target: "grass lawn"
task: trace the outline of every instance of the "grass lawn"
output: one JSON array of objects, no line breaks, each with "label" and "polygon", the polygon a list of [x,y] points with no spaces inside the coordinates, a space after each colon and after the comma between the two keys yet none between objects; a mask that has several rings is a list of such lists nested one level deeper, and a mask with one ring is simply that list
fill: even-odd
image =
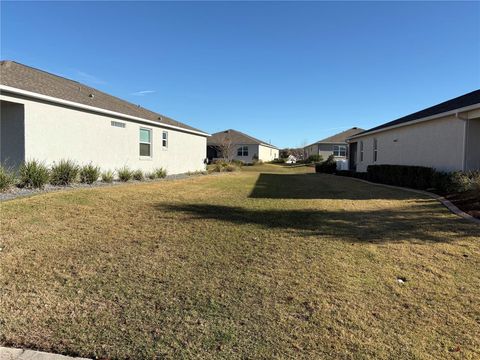
[{"label": "grass lawn", "polygon": [[480,359],[480,227],[454,216],[436,201],[415,194],[362,183],[350,178],[313,174],[311,168],[264,165],[244,168],[243,172],[190,178],[183,180],[53,193],[1,203],[0,274],[0,343],[68,354],[104,358],[245,358],[438,359],[443,358]]}]

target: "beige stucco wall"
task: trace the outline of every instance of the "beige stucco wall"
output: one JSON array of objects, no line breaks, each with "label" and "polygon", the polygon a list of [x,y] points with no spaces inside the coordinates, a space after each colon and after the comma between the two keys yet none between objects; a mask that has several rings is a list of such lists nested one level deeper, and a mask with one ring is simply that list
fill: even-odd
[{"label": "beige stucco wall", "polygon": [[[169,175],[205,169],[203,162],[206,156],[206,137],[169,129],[164,129],[159,126],[128,121],[94,113],[90,113],[48,103],[44,103],[2,94],[0,99],[23,103],[25,107],[25,159],[37,159],[50,164],[61,159],[71,159],[76,161],[80,164],[93,163],[104,169],[114,170],[126,165],[133,169],[140,169],[147,172],[157,167],[166,168]],[[152,157],[142,159],[139,155],[139,131],[141,127],[152,129]],[[162,130],[168,131],[169,144],[167,149],[162,147]],[[126,124],[125,128],[119,128],[111,125],[112,119]]]},{"label": "beige stucco wall", "polygon": [[[432,167],[442,171],[462,170],[463,164],[463,142],[465,121],[457,119],[454,115],[442,118],[419,123],[359,137],[351,140],[358,142],[357,153],[357,171],[363,172],[367,170],[367,166],[373,164],[373,141],[375,137],[378,142],[378,159],[376,164],[416,165]],[[364,142],[364,159],[360,162],[360,141]]]},{"label": "beige stucco wall", "polygon": [[314,145],[310,145],[304,148],[304,154],[305,158],[307,158],[312,155],[318,154],[319,152],[318,144],[312,144]]},{"label": "beige stucco wall", "polygon": [[271,161],[279,157],[279,150],[267,146],[259,145],[259,160],[266,162]]}]

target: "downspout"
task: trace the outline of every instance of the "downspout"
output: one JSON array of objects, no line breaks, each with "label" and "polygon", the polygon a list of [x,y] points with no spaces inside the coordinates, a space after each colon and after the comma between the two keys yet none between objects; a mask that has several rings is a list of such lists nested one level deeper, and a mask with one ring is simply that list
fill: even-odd
[{"label": "downspout", "polygon": [[468,117],[463,117],[457,112],[455,115],[456,118],[464,121],[464,128],[463,147],[462,170],[462,171],[466,171],[467,160],[467,156],[468,136],[468,127],[469,121]]}]

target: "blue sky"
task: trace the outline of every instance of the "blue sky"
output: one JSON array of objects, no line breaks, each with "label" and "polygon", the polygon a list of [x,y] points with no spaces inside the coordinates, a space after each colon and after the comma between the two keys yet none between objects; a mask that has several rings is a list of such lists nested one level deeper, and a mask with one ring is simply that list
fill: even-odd
[{"label": "blue sky", "polygon": [[210,132],[234,128],[283,147],[309,143],[354,126],[368,128],[476,89],[480,88],[480,2],[474,2],[212,2],[82,2],[1,2],[1,58],[13,60],[71,78]]}]

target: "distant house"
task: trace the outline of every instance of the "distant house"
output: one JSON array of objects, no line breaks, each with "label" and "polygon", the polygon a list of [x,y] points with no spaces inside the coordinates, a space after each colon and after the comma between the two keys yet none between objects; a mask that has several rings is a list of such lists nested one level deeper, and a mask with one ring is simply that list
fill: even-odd
[{"label": "distant house", "polygon": [[304,147],[304,153],[305,159],[312,155],[321,155],[325,161],[329,156],[333,154],[337,160],[343,160],[347,158],[348,152],[348,145],[346,139],[365,130],[363,129],[355,127],[326,138]]},{"label": "distant house", "polygon": [[217,159],[223,159],[238,160],[247,163],[251,163],[256,160],[265,161],[271,161],[279,157],[279,150],[277,147],[236,130],[230,129],[212,134],[208,139],[207,144],[207,156],[210,162]]},{"label": "distant house", "polygon": [[73,160],[80,164],[94,163],[104,169],[114,170],[124,166],[145,171],[151,171],[155,168],[162,167],[170,174],[182,173],[204,169],[204,162],[206,155],[206,142],[208,134],[185,124],[69,79],[11,61],[0,61],[0,103],[1,107],[0,128],[0,162],[16,168],[27,159],[35,159],[49,164],[64,159]]},{"label": "distant house", "polygon": [[297,158],[293,155],[289,155],[285,161],[286,164],[295,164],[297,162]]},{"label": "distant house", "polygon": [[469,170],[480,169],[480,89],[466,94],[362,132],[349,137],[350,158],[349,158],[350,168],[364,173],[369,165],[378,164],[412,165],[432,167],[441,171]]}]

